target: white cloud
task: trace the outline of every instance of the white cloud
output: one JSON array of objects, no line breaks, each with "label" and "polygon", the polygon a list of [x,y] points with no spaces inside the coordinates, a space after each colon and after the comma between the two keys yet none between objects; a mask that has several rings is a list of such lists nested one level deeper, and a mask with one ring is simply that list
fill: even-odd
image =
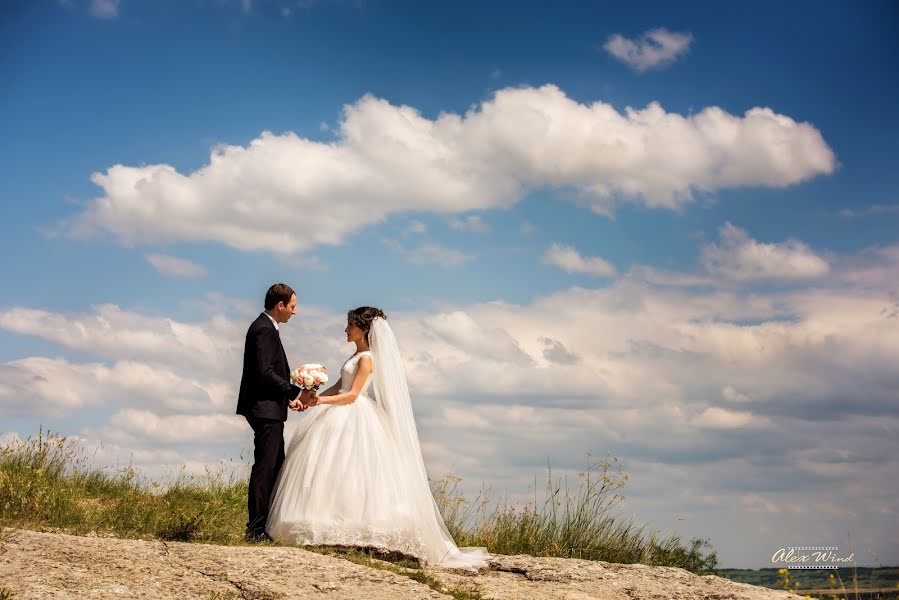
[{"label": "white cloud", "polygon": [[112,19],[118,17],[119,11],[120,0],[91,0],[89,11],[92,16],[103,19]]},{"label": "white cloud", "polygon": [[145,410],[127,409],[118,412],[110,418],[110,428],[107,433],[113,439],[128,440],[129,436],[152,440],[159,444],[173,443],[186,444],[206,443],[231,444],[233,439],[245,435],[248,425],[244,417],[232,414],[192,415],[175,415],[161,417],[150,411]]},{"label": "white cloud", "polygon": [[384,238],[381,243],[404,256],[411,262],[415,264],[433,264],[444,267],[457,267],[477,257],[472,253],[468,253],[432,242],[426,242],[414,248],[406,247],[395,240]]},{"label": "white cloud", "polygon": [[[865,248],[854,256],[840,257],[835,260],[838,270],[838,277],[847,284],[857,287],[880,289],[886,288],[899,293],[899,243],[885,246],[877,245]],[[899,310],[899,305],[884,310],[896,315]]]},{"label": "white cloud", "polygon": [[573,247],[561,244],[554,244],[544,253],[543,260],[544,264],[556,266],[569,273],[584,273],[598,277],[613,277],[618,273],[613,265],[601,257],[584,257]]},{"label": "white cloud", "polygon": [[718,407],[711,406],[704,409],[702,413],[695,418],[692,422],[695,426],[702,428],[715,429],[731,429],[744,428],[752,426],[756,427],[767,424],[769,420],[762,418],[757,418],[750,412],[728,410]]},{"label": "white cloud", "polygon": [[566,365],[575,364],[580,362],[580,357],[570,352],[561,341],[546,337],[543,337],[539,340],[544,343],[545,347],[543,351],[543,357],[547,360],[554,363]]},{"label": "white cloud", "polygon": [[68,414],[73,410],[89,404],[99,404],[99,398],[92,393],[91,378],[95,382],[107,369],[102,365],[96,364],[86,365],[63,372],[60,366],[61,361],[39,357],[33,357],[10,362],[0,366],[0,407],[6,412],[14,415],[31,414]]},{"label": "white cloud", "polygon": [[0,406],[12,414],[33,412],[64,415],[86,406],[142,406],[163,412],[175,411],[197,413],[232,409],[236,402],[237,392],[235,386],[224,381],[201,382],[194,379],[179,376],[170,369],[132,361],[119,361],[110,367],[100,363],[75,364],[60,358],[31,357],[0,365]]},{"label": "white cloud", "polygon": [[480,216],[472,215],[462,219],[452,219],[450,222],[450,227],[457,230],[462,231],[481,233],[486,233],[490,231],[489,226],[482,220]]},{"label": "white cloud", "polygon": [[170,276],[191,278],[192,277],[198,277],[206,274],[205,268],[200,265],[189,260],[162,254],[146,254],[145,258],[159,273]]},{"label": "white cloud", "polygon": [[714,276],[737,281],[748,281],[768,279],[781,280],[797,280],[817,278],[827,274],[830,268],[827,261],[813,252],[806,244],[794,239],[779,243],[762,243],[750,238],[746,231],[728,222],[719,229],[720,244],[708,244],[702,248],[702,262],[708,272]]},{"label": "white cloud", "polygon": [[479,357],[494,361],[518,361],[526,364],[530,364],[530,358],[520,347],[516,341],[506,330],[475,321],[471,316],[461,310],[433,315],[430,319],[430,324],[426,331],[421,331],[426,339],[439,340],[469,360]]},{"label": "white cloud", "polygon": [[[185,175],[166,163],[135,167],[117,164],[90,177],[104,192],[62,229],[75,237],[107,233],[125,244],[176,241],[216,241],[238,249],[294,254],[322,244],[339,244],[351,233],[378,223],[392,215],[414,211],[449,215],[513,205],[536,187],[574,188],[577,202],[608,215],[617,202],[632,201],[656,208],[679,209],[699,193],[740,186],[788,186],[836,169],[836,158],[816,128],[758,106],[737,117],[713,106],[688,116],[667,112],[655,101],[643,109],[626,108],[623,114],[606,103],[580,104],[551,84],[538,88],[506,88],[463,115],[443,113],[431,121],[409,106],[396,106],[369,94],[345,107],[336,142],[318,142],[289,133],[278,135],[265,131],[246,147],[221,145],[214,148],[208,165]],[[306,234],[298,237],[283,224],[304,221]]]},{"label": "white cloud", "polygon": [[91,355],[115,359],[132,359],[138,361],[152,361],[162,364],[173,364],[207,373],[218,373],[231,371],[239,366],[242,356],[245,328],[219,316],[200,324],[189,324],[162,317],[150,317],[111,305],[95,306],[93,314],[70,314],[18,307],[0,311],[0,329],[27,335],[35,335],[64,346]]},{"label": "white cloud", "polygon": [[664,28],[658,28],[646,32],[636,39],[630,39],[618,34],[613,35],[608,38],[603,47],[607,52],[633,69],[640,72],[669,65],[688,51],[689,47],[693,40],[692,34],[686,33],[670,32]]}]

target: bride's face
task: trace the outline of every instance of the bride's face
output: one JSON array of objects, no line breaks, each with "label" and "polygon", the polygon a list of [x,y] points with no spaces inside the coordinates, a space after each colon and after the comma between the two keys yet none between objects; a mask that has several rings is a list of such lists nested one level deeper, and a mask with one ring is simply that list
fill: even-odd
[{"label": "bride's face", "polygon": [[347,336],[347,341],[356,343],[354,342],[360,341],[364,339],[364,331],[359,327],[354,324],[348,320],[347,325],[345,329]]}]

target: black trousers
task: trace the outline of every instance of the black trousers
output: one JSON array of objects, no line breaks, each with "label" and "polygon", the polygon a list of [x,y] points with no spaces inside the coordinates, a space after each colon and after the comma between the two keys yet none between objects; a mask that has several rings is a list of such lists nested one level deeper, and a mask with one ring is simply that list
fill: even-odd
[{"label": "black trousers", "polygon": [[254,461],[249,482],[248,497],[248,513],[247,534],[260,534],[264,532],[275,483],[285,457],[283,432],[284,421],[245,417],[254,431]]}]

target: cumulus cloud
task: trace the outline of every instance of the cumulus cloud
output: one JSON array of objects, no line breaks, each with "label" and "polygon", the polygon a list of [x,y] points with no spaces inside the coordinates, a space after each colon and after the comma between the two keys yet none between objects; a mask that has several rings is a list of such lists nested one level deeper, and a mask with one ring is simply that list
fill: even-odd
[{"label": "cumulus cloud", "polygon": [[[556,85],[538,87],[507,88],[462,115],[445,112],[430,120],[410,105],[397,106],[369,94],[345,107],[335,142],[318,142],[290,133],[279,135],[266,131],[246,146],[221,145],[214,148],[207,165],[184,175],[166,163],[135,167],[117,164],[90,177],[103,192],[61,229],[74,237],[105,233],[126,244],[176,241],[215,241],[241,250],[298,253],[319,245],[338,245],[350,234],[394,215],[414,211],[449,215],[514,205],[533,189],[547,187],[574,189],[577,202],[608,215],[617,202],[632,201],[656,208],[679,209],[700,193],[741,186],[788,186],[834,170],[837,161],[816,127],[759,106],[738,117],[713,106],[688,116],[667,112],[655,101],[642,109],[626,108],[623,114],[607,103],[582,104],[569,98]],[[301,220],[307,225],[302,236],[282,224]]]},{"label": "cumulus cloud", "polygon": [[170,276],[191,278],[192,277],[198,277],[206,274],[205,268],[200,265],[189,260],[162,254],[146,254],[145,258],[159,273]]},{"label": "cumulus cloud", "polygon": [[618,272],[613,265],[601,257],[584,257],[573,247],[561,244],[554,244],[544,253],[543,260],[544,264],[556,266],[569,273],[584,273],[598,277],[614,277]]},{"label": "cumulus cloud", "polygon": [[206,323],[190,324],[163,317],[151,317],[112,305],[99,305],[90,313],[70,314],[20,307],[0,310],[0,328],[14,333],[35,334],[65,347],[91,355],[115,359],[129,359],[179,365],[183,367],[212,373],[233,370],[241,361],[245,329],[223,317],[215,317]]},{"label": "cumulus cloud", "polygon": [[119,11],[120,0],[91,0],[89,8],[89,11],[92,16],[102,19],[113,19],[118,17]]},{"label": "cumulus cloud", "polygon": [[114,440],[127,440],[132,437],[156,440],[157,443],[194,444],[200,443],[231,444],[235,438],[246,435],[247,421],[241,416],[230,414],[190,415],[174,415],[161,417],[151,411],[134,409],[127,409],[118,412],[110,418],[110,427],[106,433]]},{"label": "cumulus cloud", "polygon": [[580,361],[578,356],[572,353],[566,348],[562,342],[550,338],[544,337],[540,339],[544,344],[543,357],[547,360],[554,363],[566,365],[574,364]]},{"label": "cumulus cloud", "polygon": [[439,340],[472,361],[480,357],[493,361],[530,363],[530,358],[521,348],[516,340],[503,328],[491,327],[484,323],[479,323],[463,310],[433,315],[432,324],[423,333],[428,339]]},{"label": "cumulus cloud", "polygon": [[687,52],[693,40],[692,33],[669,32],[666,28],[657,28],[646,32],[637,38],[631,39],[625,37],[620,34],[615,34],[609,37],[603,47],[608,53],[638,72],[661,68],[669,65]]},{"label": "cumulus cloud", "polygon": [[[837,277],[846,284],[856,287],[879,289],[888,289],[899,294],[899,243],[884,246],[876,245],[865,248],[853,256],[840,256],[835,258]],[[892,307],[883,309],[886,312],[895,315],[899,309],[899,303]]]},{"label": "cumulus cloud", "polygon": [[237,393],[235,386],[223,381],[202,382],[192,378],[179,376],[169,368],[152,366],[141,362],[119,361],[110,366],[100,363],[76,364],[60,358],[32,357],[0,365],[0,405],[13,413],[70,414],[73,410],[92,405],[106,406],[140,405],[161,412],[175,411],[197,413],[232,409]]},{"label": "cumulus cloud", "polygon": [[89,404],[96,404],[101,400],[92,392],[90,380],[96,381],[109,371],[103,365],[93,364],[67,369],[59,363],[64,362],[42,357],[33,357],[10,362],[0,366],[0,407],[10,414],[68,414],[73,410]]},{"label": "cumulus cloud", "polygon": [[830,267],[828,261],[814,253],[805,243],[793,239],[778,243],[761,243],[751,238],[746,231],[728,222],[719,229],[720,243],[707,245],[702,248],[702,261],[706,269],[711,275],[737,281],[748,281],[769,279],[778,280],[800,280],[820,277],[828,273]]}]

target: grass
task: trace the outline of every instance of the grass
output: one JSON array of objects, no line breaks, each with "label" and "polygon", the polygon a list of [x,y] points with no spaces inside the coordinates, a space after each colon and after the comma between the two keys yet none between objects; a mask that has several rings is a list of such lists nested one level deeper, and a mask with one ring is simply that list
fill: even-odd
[{"label": "grass", "polygon": [[588,457],[587,468],[578,474],[578,486],[574,491],[561,479],[554,480],[549,468],[542,504],[536,498],[522,508],[503,501],[493,503],[489,501],[489,489],[471,503],[458,490],[459,478],[449,476],[437,481],[433,487],[436,501],[440,507],[448,528],[459,546],[485,546],[492,552],[502,554],[522,554],[678,567],[700,574],[716,573],[718,562],[715,552],[703,553],[712,547],[708,540],[694,538],[686,545],[678,535],[664,536],[619,518],[615,509],[625,498],[617,491],[623,488],[628,477],[620,471],[616,457],[592,463]]},{"label": "grass", "polygon": [[[96,467],[76,443],[58,435],[42,432],[24,441],[13,440],[0,447],[0,526],[120,537],[243,545],[247,488],[246,475],[225,474],[223,469],[196,477],[182,473],[169,483],[162,484],[144,479],[131,467],[116,470]],[[624,497],[618,493],[627,480],[614,458],[598,462],[589,462],[574,490],[548,472],[543,503],[535,499],[523,507],[489,500],[489,489],[471,501],[459,491],[459,477],[448,476],[433,482],[434,497],[458,546],[484,546],[494,554],[524,554],[678,567],[700,574],[716,573],[717,559],[708,541],[695,538],[686,543],[677,535],[665,537],[617,517],[615,510]],[[396,563],[415,577],[428,577],[419,569]]]},{"label": "grass", "polygon": [[11,441],[0,447],[0,526],[63,531],[76,534],[94,533],[119,537],[233,544],[242,543],[245,520],[247,485],[246,480],[223,476],[223,472],[210,472],[201,477],[182,474],[166,485],[144,479],[131,467],[115,470],[95,467],[80,451],[78,445],[59,435],[42,433],[23,442]]},{"label": "grass", "polygon": [[[882,569],[892,576],[892,580],[886,578],[882,581],[873,581],[874,569],[865,569],[871,578],[867,585],[860,581],[855,567],[823,571],[826,575],[827,588],[820,585],[820,581],[816,581],[817,585],[811,582],[815,580],[811,577],[812,573],[793,573],[787,568],[781,568],[777,570],[777,587],[796,594],[805,594],[805,598],[811,598],[811,593],[817,598],[823,598],[825,594],[829,594],[832,600],[894,600],[899,599],[899,583],[895,583],[895,569]],[[848,571],[849,581],[845,582],[839,571]],[[805,581],[805,585],[801,584],[800,579],[794,576],[799,574]],[[846,583],[850,584],[851,590],[847,590]],[[895,584],[889,587],[882,587],[890,584]]]}]

